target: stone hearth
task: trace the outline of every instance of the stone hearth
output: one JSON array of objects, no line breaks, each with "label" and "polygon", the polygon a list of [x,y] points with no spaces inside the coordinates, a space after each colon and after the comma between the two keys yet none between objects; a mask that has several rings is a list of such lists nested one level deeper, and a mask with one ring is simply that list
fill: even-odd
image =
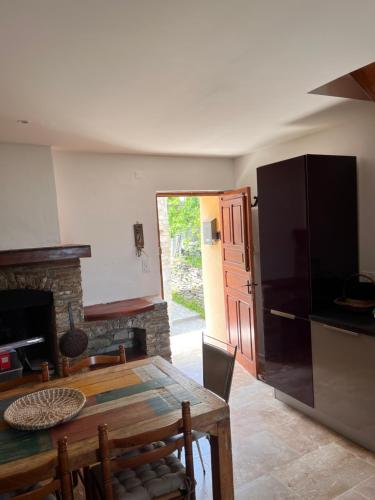
[{"label": "stone hearth", "polygon": [[137,330],[145,330],[145,354],[149,356],[159,355],[168,360],[171,360],[170,342],[169,321],[168,316],[167,303],[155,297],[154,302],[154,308],[148,311],[139,313],[135,315],[113,319],[85,322],[80,327],[84,329],[88,335],[89,339],[88,351],[90,355],[96,353],[103,353],[111,351],[117,348],[118,344],[124,344],[125,348],[133,346],[132,340],[137,334]]},{"label": "stone hearth", "polygon": [[145,330],[145,354],[149,356],[160,355],[169,360],[171,355],[170,348],[168,312],[166,302],[159,299],[153,299],[153,309],[135,315],[112,319],[97,321],[85,321],[82,297],[82,287],[80,257],[90,257],[91,253],[89,246],[67,246],[44,249],[18,250],[14,251],[0,252],[0,290],[27,289],[53,292],[53,341],[57,355],[52,359],[60,372],[61,358],[58,348],[58,339],[69,327],[67,308],[69,303],[72,305],[75,326],[87,332],[89,339],[87,354],[108,352],[116,349],[119,342],[129,346],[137,329]]}]

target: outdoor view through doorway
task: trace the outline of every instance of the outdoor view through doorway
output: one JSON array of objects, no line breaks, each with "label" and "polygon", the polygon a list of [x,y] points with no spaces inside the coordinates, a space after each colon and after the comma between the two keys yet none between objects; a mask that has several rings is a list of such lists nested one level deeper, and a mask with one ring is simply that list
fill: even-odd
[{"label": "outdoor view through doorway", "polygon": [[160,243],[162,260],[162,274],[164,298],[168,303],[171,331],[171,336],[197,331],[205,331],[205,307],[202,262],[201,216],[200,197],[196,196],[171,196],[171,197],[158,197],[158,208]]}]

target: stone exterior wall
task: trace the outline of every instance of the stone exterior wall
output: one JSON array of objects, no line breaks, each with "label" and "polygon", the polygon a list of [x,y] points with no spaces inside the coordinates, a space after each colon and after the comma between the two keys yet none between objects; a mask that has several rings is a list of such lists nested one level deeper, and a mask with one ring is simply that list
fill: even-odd
[{"label": "stone exterior wall", "polygon": [[84,322],[83,302],[82,301],[81,270],[79,259],[52,262],[19,266],[0,267],[0,290],[21,289],[29,289],[53,292],[53,309],[55,348],[58,358],[54,360],[61,369],[61,358],[58,348],[58,339],[69,328],[68,309],[68,303],[72,305],[75,326],[86,331],[89,337],[88,354],[100,353],[110,350],[111,342],[115,347],[123,341],[131,341],[131,328],[142,328],[146,330],[146,339],[147,355],[160,355],[169,360],[171,356],[169,337],[169,323],[167,305],[164,301],[156,300],[154,310],[145,312],[132,317],[125,317],[118,320],[108,320],[97,322]]},{"label": "stone exterior wall", "polygon": [[185,298],[189,300],[196,300],[204,309],[204,296],[202,274],[202,269],[195,268],[186,263],[176,260],[172,268],[171,274],[172,278],[171,282],[172,286],[172,290],[177,292]]},{"label": "stone exterior wall", "polygon": [[168,213],[168,197],[157,197],[158,209],[159,233],[160,237],[161,259],[162,267],[163,287],[164,299],[169,303],[171,299],[171,242],[169,230]]}]

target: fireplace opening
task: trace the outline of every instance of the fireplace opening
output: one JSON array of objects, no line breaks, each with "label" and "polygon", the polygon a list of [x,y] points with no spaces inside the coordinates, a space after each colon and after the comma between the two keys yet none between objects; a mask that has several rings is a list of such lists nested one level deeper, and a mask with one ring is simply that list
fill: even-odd
[{"label": "fireplace opening", "polygon": [[133,327],[128,329],[129,332],[127,341],[125,343],[126,354],[128,360],[134,359],[138,359],[146,355],[147,351],[146,340],[146,330],[142,328]]},{"label": "fireplace opening", "polygon": [[100,353],[104,354],[117,355],[118,353],[118,345],[123,344],[125,348],[127,361],[141,359],[147,356],[146,333],[145,328],[132,327],[123,329],[110,333],[110,344],[108,347],[100,349]]},{"label": "fireplace opening", "polygon": [[24,374],[40,368],[41,361],[48,361],[52,369],[55,361],[56,347],[53,342],[53,317],[52,313],[53,299],[53,292],[23,289],[0,291],[0,353],[11,353],[12,362],[22,365]]}]

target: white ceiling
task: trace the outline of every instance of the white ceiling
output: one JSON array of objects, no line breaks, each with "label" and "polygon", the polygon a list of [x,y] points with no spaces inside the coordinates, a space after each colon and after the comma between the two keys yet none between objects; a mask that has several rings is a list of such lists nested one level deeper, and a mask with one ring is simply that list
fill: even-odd
[{"label": "white ceiling", "polygon": [[[0,141],[54,145],[58,149],[169,154],[237,156],[269,142],[307,133],[311,130],[302,118],[338,103],[340,99],[307,94],[313,89],[341,75],[375,60],[375,0],[31,0],[0,0]],[[314,123],[314,127],[327,126],[327,113],[323,113],[325,124]],[[19,119],[30,120],[30,125],[16,124]]]}]

